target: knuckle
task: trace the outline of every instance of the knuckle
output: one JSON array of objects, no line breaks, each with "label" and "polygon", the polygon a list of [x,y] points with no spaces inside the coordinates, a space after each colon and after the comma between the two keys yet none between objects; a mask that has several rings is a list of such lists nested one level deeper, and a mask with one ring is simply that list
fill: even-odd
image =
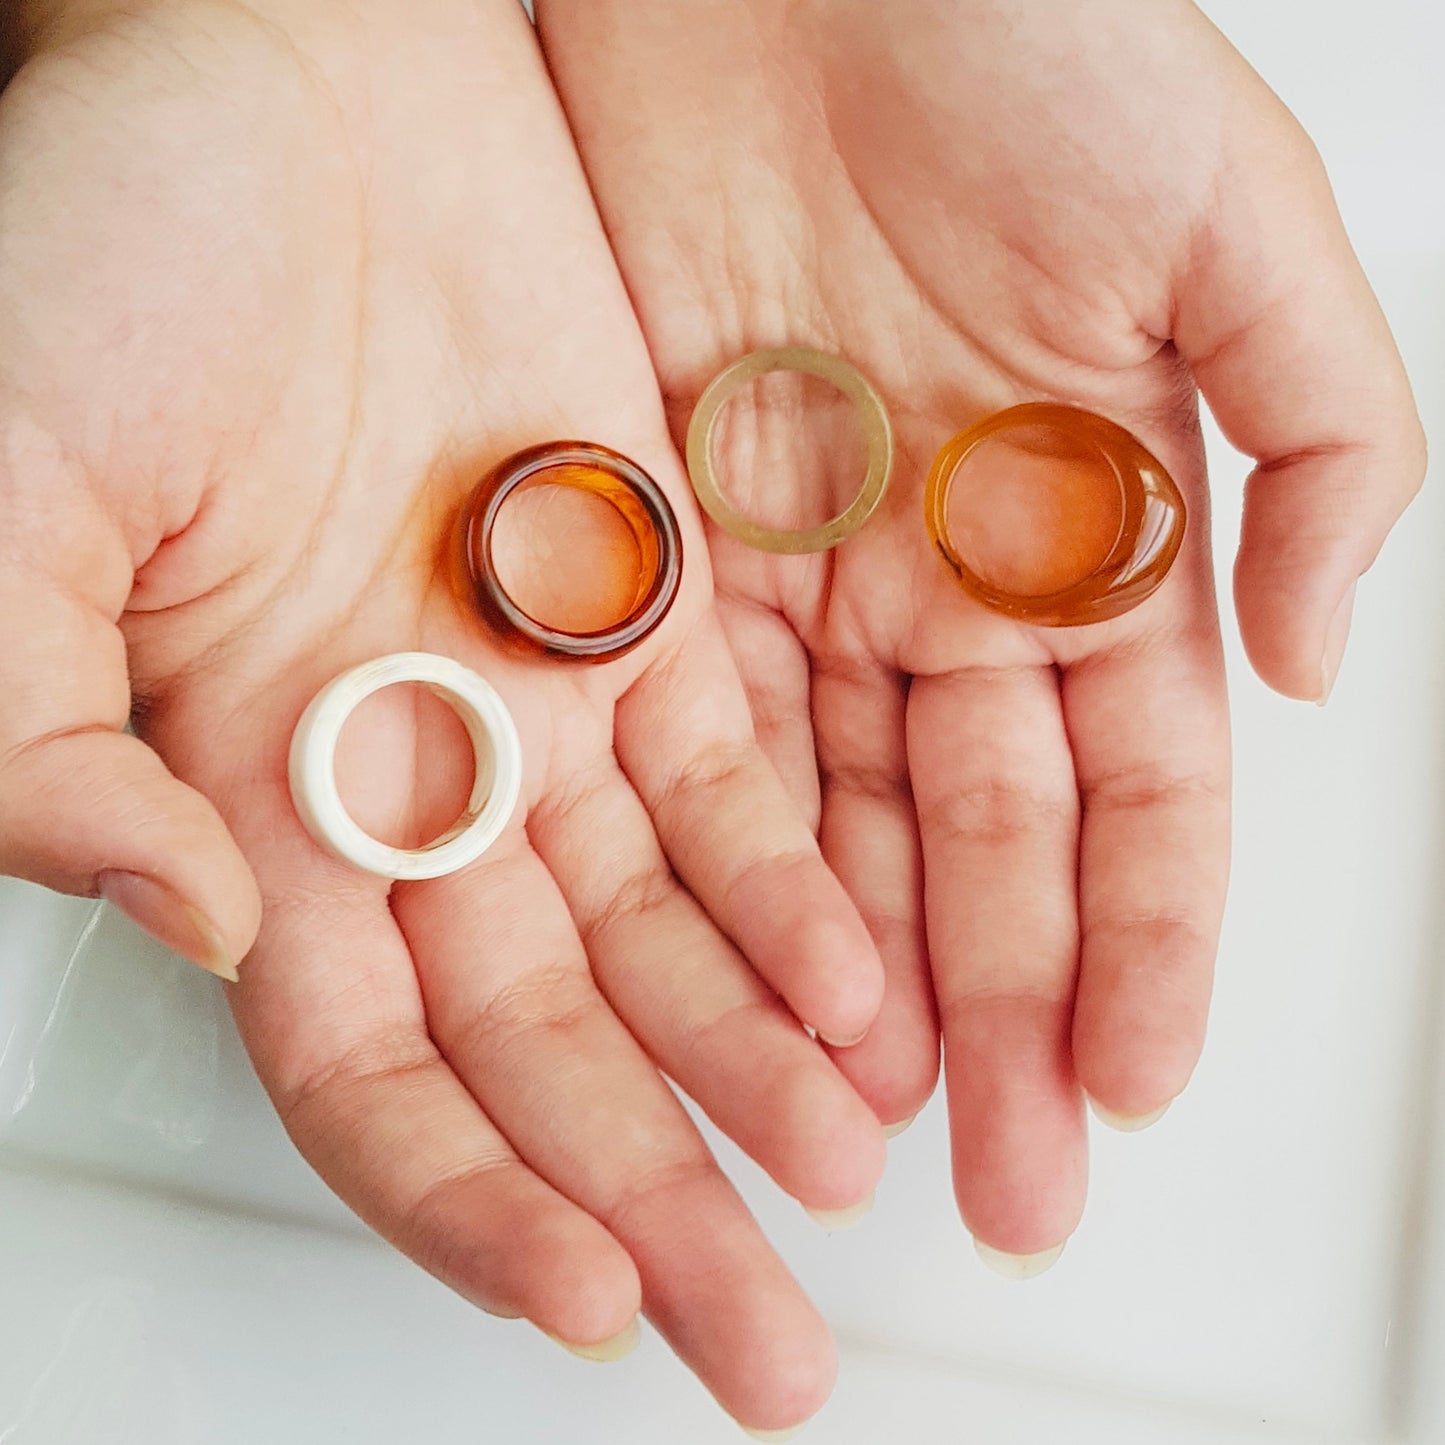
[{"label": "knuckle", "polygon": [[1097,967],[1106,960],[1117,986],[1198,990],[1195,971],[1202,964],[1212,964],[1216,943],[1216,931],[1200,918],[1183,912],[1108,916],[1087,921],[1083,944],[1087,967]]},{"label": "knuckle", "polygon": [[825,796],[831,793],[843,793],[868,801],[884,803],[896,803],[908,797],[909,787],[907,779],[895,770],[884,766],[864,763],[826,765],[820,768],[820,779]]},{"label": "knuckle", "polygon": [[802,1027],[788,1008],[771,990],[764,994],[760,987],[759,995],[727,1006],[710,1018],[692,1023],[685,1033],[690,1052],[697,1056],[709,1055],[724,1059],[737,1056],[740,1050],[754,1048],[761,1031],[782,1024],[791,1032],[802,1035]]},{"label": "knuckle", "polygon": [[605,1213],[604,1222],[620,1236],[646,1233],[658,1218],[678,1219],[702,1213],[699,1197],[715,1192],[722,1178],[715,1161],[705,1151],[680,1155],[670,1154],[635,1172],[611,1201]]},{"label": "knuckle", "polygon": [[351,1096],[363,1088],[390,1081],[401,1082],[440,1066],[440,1056],[428,1036],[413,1027],[399,1026],[374,1032],[275,1092],[276,1111],[289,1132],[295,1133],[295,1127],[318,1113],[324,1118],[345,1109]]},{"label": "knuckle", "polygon": [[751,741],[717,743],[704,750],[675,770],[662,786],[654,812],[663,813],[674,810],[684,799],[696,805],[698,798],[728,789],[746,778],[754,768],[758,757]]},{"label": "knuckle", "polygon": [[540,967],[494,991],[458,1020],[439,1019],[436,1026],[444,1051],[460,1058],[485,1059],[493,1063],[509,1050],[534,1048],[540,1039],[550,1037],[562,1040],[568,1053],[576,1053],[569,1043],[588,1026],[600,1002],[578,969],[562,964]]},{"label": "knuckle", "polygon": [[1132,766],[1092,778],[1081,788],[1085,814],[1105,810],[1125,813],[1170,808],[1178,805],[1201,806],[1228,805],[1228,785],[1223,777],[1203,772],[1171,772]]},{"label": "knuckle", "polygon": [[964,1024],[972,1028],[1003,1015],[1013,1015],[1019,1018],[1043,1018],[1053,1015],[1068,1005],[1071,989],[1063,993],[1038,982],[1009,984],[991,983],[940,990],[937,1001],[944,1035]]},{"label": "knuckle", "polygon": [[758,855],[737,867],[724,887],[721,911],[731,918],[745,920],[756,917],[769,917],[774,919],[793,902],[808,898],[813,891],[809,884],[816,879],[820,861],[817,851],[805,848]]},{"label": "knuckle", "polygon": [[581,766],[568,778],[567,785],[546,796],[533,808],[531,820],[533,826],[544,825],[556,828],[571,823],[585,823],[598,801],[606,793],[608,780],[600,766]]},{"label": "knuckle", "polygon": [[975,781],[965,788],[948,790],[922,807],[920,820],[925,828],[953,841],[1004,847],[1025,837],[1077,826],[1078,794],[1042,791],[1017,778],[987,778]]},{"label": "knuckle", "polygon": [[678,897],[678,890],[674,875],[664,866],[650,866],[628,874],[588,916],[583,926],[584,935],[589,938],[645,921],[663,910]]}]

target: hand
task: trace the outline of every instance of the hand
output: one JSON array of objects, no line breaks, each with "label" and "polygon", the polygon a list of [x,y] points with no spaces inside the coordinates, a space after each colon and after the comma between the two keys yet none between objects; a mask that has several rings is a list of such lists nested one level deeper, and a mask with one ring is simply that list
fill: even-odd
[{"label": "hand", "polygon": [[[1244,644],[1263,679],[1292,697],[1324,700],[1341,659],[1354,586],[1424,473],[1421,430],[1390,334],[1347,243],[1317,156],[1287,111],[1191,4],[974,2],[538,0],[543,42],[682,437],[698,392],[727,361],[758,346],[813,343],[851,358],[887,395],[901,444],[892,491],[867,530],[831,555],[765,557],[710,529],[718,598],[769,753],[818,821],[823,850],[870,922],[891,980],[879,1024],[838,1061],[885,1121],[907,1118],[931,1091],[936,1063],[928,964],[947,1056],[956,1197],[982,1244],[1018,1257],[1052,1250],[1077,1226],[1086,1188],[1085,1093],[1127,1125],[1141,1123],[1184,1089],[1201,1046],[1227,868],[1228,729],[1195,385],[1234,444],[1255,458],[1235,575]],[[1045,398],[1102,411],[1138,434],[1180,481],[1193,516],[1184,553],[1160,593],[1122,620],[1078,630],[1035,630],[996,618],[968,600],[928,547],[919,500],[930,461],[947,438],[990,411]],[[740,502],[770,519],[830,483],[839,502],[860,473],[825,466],[837,440],[771,391],[735,403],[722,466]]]},{"label": "hand", "polygon": [[[648,357],[525,20],[511,3],[458,3],[359,18],[331,7],[130,6],[55,30],[0,100],[0,577],[11,628],[0,692],[0,867],[78,893],[108,892],[167,940],[225,973],[260,932],[232,996],[248,1049],[293,1138],[335,1189],[376,1229],[471,1300],[583,1347],[623,1348],[640,1305],[734,1415],[762,1426],[815,1409],[833,1370],[827,1331],[767,1244],[658,1070],[664,1070],[791,1193],[817,1210],[865,1199],[884,1163],[880,1125],[796,1019],[841,1039],[865,1030],[883,992],[877,953],[761,752],[713,610],[706,550],[686,504],[687,581],[663,631],[624,661],[593,667],[516,660],[455,599],[439,560],[456,510],[485,467],[521,446],[557,437],[590,437],[637,457],[681,504],[688,500]],[[300,828],[286,785],[288,735],[315,689],[354,662],[411,647],[453,655],[494,681],[517,717],[526,753],[525,815],[481,862],[451,878],[392,886],[330,860]],[[465,792],[470,755],[445,714],[400,691],[376,698],[347,731],[340,780],[361,824],[409,846],[440,832]],[[133,703],[141,741],[121,731]]]}]

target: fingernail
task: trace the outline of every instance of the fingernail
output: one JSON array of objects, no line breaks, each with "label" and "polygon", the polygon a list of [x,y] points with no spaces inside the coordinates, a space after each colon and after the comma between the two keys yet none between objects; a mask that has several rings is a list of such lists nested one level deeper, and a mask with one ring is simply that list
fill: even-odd
[{"label": "fingernail", "polygon": [[871,1193],[866,1199],[852,1206],[836,1210],[815,1209],[804,1205],[806,1211],[811,1218],[825,1229],[840,1230],[849,1228],[857,1224],[871,1212],[875,1202],[875,1195]]},{"label": "fingernail", "polygon": [[1088,1100],[1090,1107],[1097,1118],[1108,1127],[1116,1131],[1126,1133],[1140,1132],[1158,1121],[1169,1109],[1171,1101],[1151,1112],[1141,1115],[1130,1115],[1117,1113],[1108,1109],[1090,1096]]},{"label": "fingernail", "polygon": [[554,1335],[548,1336],[566,1350],[580,1358],[594,1362],[607,1363],[619,1361],[634,1351],[640,1342],[641,1335],[639,1321],[635,1317],[626,1328],[609,1339],[586,1345],[568,1342]]},{"label": "fingernail", "polygon": [[883,1126],[883,1132],[886,1138],[891,1139],[900,1135],[909,1128],[916,1118],[916,1114],[897,1122]]},{"label": "fingernail", "polygon": [[1334,686],[1342,660],[1349,634],[1357,583],[1352,583],[1344,595],[1327,629],[1322,666],[1321,690],[1318,702],[1321,707],[1327,702]]},{"label": "fingernail", "polygon": [[797,1426],[785,1429],[775,1430],[763,1430],[740,1426],[743,1433],[754,1440],[766,1442],[780,1442],[787,1441],[797,1438],[806,1427],[806,1422]]},{"label": "fingernail", "polygon": [[860,1043],[866,1037],[867,1031],[865,1030],[857,1035],[847,1039],[836,1039],[819,1032],[817,1036],[824,1043],[831,1047],[840,1049],[853,1047]]},{"label": "fingernail", "polygon": [[167,886],[143,875],[119,870],[105,870],[98,877],[100,896],[120,910],[167,947],[221,978],[233,983],[238,981],[238,972],[215,927],[201,911],[188,903]]},{"label": "fingernail", "polygon": [[975,1239],[975,1250],[981,1261],[996,1273],[1008,1279],[1021,1281],[1033,1278],[1047,1271],[1060,1257],[1064,1248],[1063,1242],[1047,1250],[1025,1255],[1013,1254],[995,1249]]}]

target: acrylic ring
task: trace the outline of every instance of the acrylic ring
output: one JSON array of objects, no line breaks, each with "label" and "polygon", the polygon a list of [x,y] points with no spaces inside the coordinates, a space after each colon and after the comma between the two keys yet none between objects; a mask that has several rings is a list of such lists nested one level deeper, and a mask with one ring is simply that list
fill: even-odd
[{"label": "acrylic ring", "polygon": [[[481,856],[499,837],[515,811],[522,783],[522,750],[515,723],[498,693],[480,677],[451,658],[411,651],[384,656],[344,672],[321,689],[303,713],[294,731],[289,754],[289,784],[297,812],[311,836],[336,856],[369,873],[389,878],[413,880],[438,877],[465,867]],[[446,833],[424,848],[409,850],[388,846],[359,828],[341,801],[335,775],[335,754],[340,733],[347,719],[365,698],[386,687],[403,683],[420,683],[449,703],[464,723],[475,755],[475,779],[464,813]]]},{"label": "acrylic ring", "polygon": [[[474,599],[489,623],[506,640],[522,650],[566,659],[599,662],[616,658],[636,647],[660,625],[676,598],[681,579],[682,543],[676,516],[660,487],[641,467],[623,455],[593,442],[558,441],[529,448],[504,460],[479,481],[463,513],[461,542]],[[639,558],[633,601],[622,619],[597,631],[573,632],[549,626],[526,612],[507,592],[497,575],[492,554],[493,530],[506,500],[523,487],[549,484],[573,487],[596,495],[611,505],[631,530]]]},{"label": "acrylic ring", "polygon": [[[993,414],[953,438],[936,456],[924,493],[925,522],[932,543],[967,592],[976,600],[997,613],[1034,625],[1055,627],[1086,625],[1122,615],[1147,599],[1163,581],[1180,550],[1187,522],[1184,500],[1166,468],[1137,438],[1115,422],[1082,409],[1053,403],[1027,403]],[[1117,534],[1108,552],[1086,575],[1057,590],[1034,596],[1002,589],[969,566],[950,531],[947,517],[950,493],[979,445],[1010,433],[1055,432],[1071,449],[1089,456],[1104,485],[1118,488],[1119,521]]]},{"label": "acrylic ring", "polygon": [[[711,382],[700,397],[689,424],[686,453],[689,476],[701,506],[722,529],[756,550],[782,554],[816,553],[832,548],[861,529],[879,505],[891,476],[894,449],[890,417],[878,392],[856,368],[839,357],[813,348],[791,347],[753,351],[733,362]],[[793,530],[768,528],[740,513],[725,497],[719,485],[714,465],[714,436],[720,413],[735,394],[757,378],[773,371],[797,371],[824,379],[846,395],[857,409],[866,440],[867,465],[863,483],[853,502],[843,512],[817,527]]]}]

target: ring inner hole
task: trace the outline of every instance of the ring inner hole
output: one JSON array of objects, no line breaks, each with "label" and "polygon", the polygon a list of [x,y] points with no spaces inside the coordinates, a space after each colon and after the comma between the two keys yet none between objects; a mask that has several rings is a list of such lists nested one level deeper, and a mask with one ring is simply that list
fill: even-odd
[{"label": "ring inner hole", "polygon": [[461,717],[444,697],[422,683],[398,683],[376,691],[361,701],[340,730],[335,757],[335,777],[343,805],[359,828],[386,845],[412,851],[444,842],[472,820],[468,806],[477,774],[471,738]]},{"label": "ring inner hole", "polygon": [[1124,522],[1124,499],[1119,476],[1105,454],[1094,444],[1054,425],[1031,423],[999,432],[980,441],[955,469],[947,507],[948,533],[963,564],[990,587],[1017,597],[1042,597],[1062,592],[1094,575],[1111,555]]},{"label": "ring inner hole", "polygon": [[569,464],[547,469],[517,486],[500,504],[491,533],[491,563],[498,583],[519,609],[543,628],[573,636],[607,631],[627,619],[647,595],[656,579],[660,560],[656,534],[647,510],[629,487],[601,467]]},{"label": "ring inner hole", "polygon": [[846,510],[862,488],[867,466],[867,439],[855,403],[832,383],[807,373],[783,370],[765,373],[737,390],[718,413],[714,425],[711,455],[717,486],[732,508],[759,525],[772,530],[808,530],[825,524]]}]

